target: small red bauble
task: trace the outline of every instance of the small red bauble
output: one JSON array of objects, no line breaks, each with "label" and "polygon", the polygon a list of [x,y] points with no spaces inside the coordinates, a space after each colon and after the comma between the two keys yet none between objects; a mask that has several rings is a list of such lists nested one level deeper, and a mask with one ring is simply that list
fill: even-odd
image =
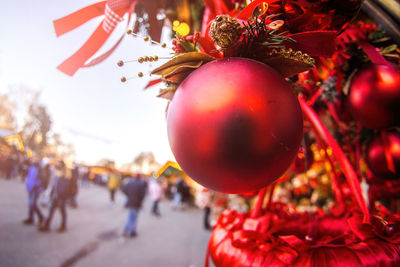
[{"label": "small red bauble", "polygon": [[383,65],[372,65],[355,74],[354,78],[352,79],[348,101],[349,108],[352,115],[355,119],[365,126],[372,129],[382,129],[392,127],[400,124],[400,73],[396,68]]},{"label": "small red bauble", "polygon": [[204,186],[214,190],[229,193],[243,193],[257,190],[268,185],[281,176],[290,165],[297,153],[302,137],[302,127],[303,123],[301,109],[297,99],[291,87],[280,74],[270,67],[254,60],[239,58],[229,58],[208,63],[191,73],[181,84],[175,94],[169,107],[167,122],[169,143],[176,160],[185,172],[192,178]]},{"label": "small red bauble", "polygon": [[372,173],[381,178],[388,179],[396,179],[400,178],[400,133],[392,132],[394,133],[387,133],[387,141],[388,139],[387,149],[392,160],[395,168],[395,172],[390,171],[386,156],[385,155],[385,148],[381,136],[376,136],[369,145],[367,149],[367,157],[366,155],[367,164]]}]

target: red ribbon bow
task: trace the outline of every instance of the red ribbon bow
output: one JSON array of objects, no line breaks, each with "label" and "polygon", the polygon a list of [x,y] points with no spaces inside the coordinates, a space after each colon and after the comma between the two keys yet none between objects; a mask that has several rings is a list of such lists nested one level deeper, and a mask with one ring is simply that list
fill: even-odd
[{"label": "red ribbon bow", "polygon": [[93,18],[104,15],[104,19],[81,48],[56,68],[68,75],[73,76],[78,69],[80,68],[93,66],[105,60],[116,48],[120,43],[125,35],[125,33],[123,34],[113,47],[103,54],[86,63],[102,46],[109,37],[119,22],[123,20],[124,14],[128,13],[129,15],[127,26],[129,24],[130,18],[137,0],[107,0],[90,5],[64,17],[53,21],[57,37],[66,33],[80,26]]}]

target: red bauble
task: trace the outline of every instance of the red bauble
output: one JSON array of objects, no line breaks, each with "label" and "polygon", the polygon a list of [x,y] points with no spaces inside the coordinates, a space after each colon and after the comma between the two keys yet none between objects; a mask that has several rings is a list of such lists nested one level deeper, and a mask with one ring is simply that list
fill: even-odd
[{"label": "red bauble", "polygon": [[280,74],[270,67],[257,61],[241,58],[230,58],[223,60],[214,61],[204,65],[190,74],[180,85],[169,107],[167,122],[169,142],[173,153],[178,163],[189,176],[201,184],[209,188],[226,193],[243,193],[257,190],[268,185],[281,176],[290,165],[297,153],[302,137],[302,113],[297,99],[291,87]]},{"label": "red bauble", "polygon": [[284,13],[285,19],[290,30],[293,33],[308,31],[323,30],[339,30],[357,14],[362,2],[361,0],[327,0],[323,1],[307,0],[288,0],[284,2]]},{"label": "red bauble", "polygon": [[400,73],[396,68],[382,65],[372,65],[355,74],[354,78],[352,79],[348,101],[349,108],[352,115],[355,119],[365,126],[372,129],[382,129],[395,126],[400,124]]},{"label": "red bauble", "polygon": [[369,145],[367,149],[367,157],[366,155],[367,164],[372,173],[377,176],[381,178],[388,179],[395,179],[400,178],[400,133],[392,132],[394,133],[387,133],[387,141],[388,139],[387,149],[394,164],[395,172],[390,171],[388,165],[389,167],[385,154],[385,148],[383,144],[382,136],[376,136]]}]

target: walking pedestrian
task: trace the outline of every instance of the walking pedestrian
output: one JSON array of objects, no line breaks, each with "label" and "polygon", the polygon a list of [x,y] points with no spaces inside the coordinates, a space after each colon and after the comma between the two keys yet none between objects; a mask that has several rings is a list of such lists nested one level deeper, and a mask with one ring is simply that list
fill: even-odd
[{"label": "walking pedestrian", "polygon": [[28,214],[28,218],[23,221],[24,224],[29,225],[34,224],[34,214],[38,216],[39,224],[43,221],[43,216],[41,211],[37,204],[38,199],[42,190],[42,184],[39,178],[39,161],[36,157],[32,163],[28,171],[27,177],[25,182],[28,194],[29,202]]},{"label": "walking pedestrian", "polygon": [[175,209],[182,210],[183,208],[183,202],[185,194],[187,190],[187,188],[186,190],[187,185],[183,179],[182,177],[179,177],[176,182],[173,188],[174,193],[173,200],[172,208]]},{"label": "walking pedestrian", "polygon": [[115,173],[110,170],[109,174],[108,175],[107,187],[109,191],[110,195],[110,199],[113,204],[115,201],[115,194],[118,189],[120,186],[120,182],[121,180],[118,174]]},{"label": "walking pedestrian", "polygon": [[213,194],[211,190],[207,188],[203,187],[197,192],[196,197],[196,204],[197,204],[199,208],[203,209],[204,213],[203,214],[203,225],[204,229],[209,230],[211,229],[210,221],[210,217],[212,202],[212,196]]},{"label": "walking pedestrian", "polygon": [[38,227],[39,231],[46,232],[50,230],[50,224],[53,216],[56,209],[59,208],[61,215],[61,224],[57,231],[60,232],[65,232],[67,228],[66,227],[67,214],[66,209],[66,203],[67,199],[71,196],[71,184],[70,182],[72,174],[71,171],[73,170],[68,170],[65,165],[64,161],[59,161],[56,166],[55,177],[55,181],[51,193],[51,204],[48,216],[44,223]]},{"label": "walking pedestrian", "polygon": [[141,210],[143,200],[146,193],[146,182],[138,175],[135,177],[129,177],[127,182],[121,187],[122,192],[126,195],[127,201],[125,205],[128,209],[128,215],[123,231],[123,235],[129,237],[135,237],[137,234],[137,220],[140,208]]},{"label": "walking pedestrian", "polygon": [[73,208],[77,208],[78,206],[77,199],[78,189],[79,169],[79,165],[75,163],[73,164],[74,165],[69,167],[66,169],[71,171],[70,180],[70,195],[68,199],[67,200],[67,204],[69,204],[69,206]]},{"label": "walking pedestrian", "polygon": [[159,209],[159,203],[161,199],[163,196],[163,189],[161,184],[162,182],[160,178],[156,179],[157,178],[153,177],[149,185],[149,195],[153,202],[151,210],[152,214],[159,216],[161,215]]}]

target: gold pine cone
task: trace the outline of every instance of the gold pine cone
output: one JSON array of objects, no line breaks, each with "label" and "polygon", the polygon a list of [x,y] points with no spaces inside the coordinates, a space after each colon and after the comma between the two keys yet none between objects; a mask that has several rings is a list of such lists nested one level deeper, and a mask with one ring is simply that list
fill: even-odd
[{"label": "gold pine cone", "polygon": [[211,23],[210,27],[209,34],[214,43],[222,48],[228,48],[234,45],[239,39],[243,31],[240,24],[237,19],[233,18],[228,15],[218,15]]}]

